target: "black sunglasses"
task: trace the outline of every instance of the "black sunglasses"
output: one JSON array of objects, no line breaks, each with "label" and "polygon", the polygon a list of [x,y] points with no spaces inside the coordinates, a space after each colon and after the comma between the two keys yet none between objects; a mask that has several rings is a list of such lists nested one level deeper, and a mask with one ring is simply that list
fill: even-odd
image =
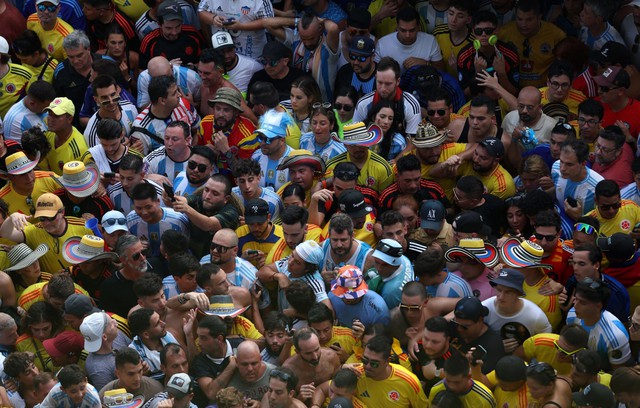
[{"label": "black sunglasses", "polygon": [[550,242],[556,239],[557,237],[557,235],[548,235],[536,233],[534,233],[534,235],[538,241],[547,240],[545,241]]},{"label": "black sunglasses", "polygon": [[286,383],[288,383],[291,378],[291,375],[287,373],[280,370],[275,369],[270,372],[269,376],[277,378]]},{"label": "black sunglasses", "polygon": [[473,33],[475,34],[473,35],[479,36],[483,34],[483,32],[487,35],[491,35],[494,33],[495,29],[495,28],[490,27],[487,27],[483,28],[474,28]]},{"label": "black sunglasses", "polygon": [[333,107],[337,110],[343,110],[346,112],[351,112],[355,106],[347,104],[335,103]]},{"label": "black sunglasses", "polygon": [[138,252],[132,255],[132,259],[135,261],[137,261],[142,257],[143,253],[142,252]]},{"label": "black sunglasses", "polygon": [[339,179],[345,181],[351,181],[356,180],[359,176],[359,172],[355,171],[348,171],[344,170],[342,171],[334,172],[334,176]]},{"label": "black sunglasses", "polygon": [[125,225],[126,223],[126,218],[112,218],[110,219],[104,220],[102,224],[108,226],[112,226],[116,224],[116,223],[119,225]]},{"label": "black sunglasses", "polygon": [[188,168],[191,170],[198,169],[198,172],[203,173],[207,170],[207,166],[204,164],[200,164],[194,161],[189,161],[188,164]]},{"label": "black sunglasses", "polygon": [[210,246],[210,250],[213,251],[215,250],[221,253],[222,254],[227,252],[228,250],[234,248],[232,247],[225,246],[215,243],[212,242]]},{"label": "black sunglasses", "polygon": [[622,204],[621,202],[619,202],[612,204],[608,204],[598,205],[598,208],[605,211],[608,211],[612,209],[616,209],[616,210],[621,208]]},{"label": "black sunglasses", "polygon": [[429,116],[433,116],[437,113],[439,116],[443,116],[446,114],[446,110],[442,109],[437,109],[439,110],[427,110],[427,115]]}]

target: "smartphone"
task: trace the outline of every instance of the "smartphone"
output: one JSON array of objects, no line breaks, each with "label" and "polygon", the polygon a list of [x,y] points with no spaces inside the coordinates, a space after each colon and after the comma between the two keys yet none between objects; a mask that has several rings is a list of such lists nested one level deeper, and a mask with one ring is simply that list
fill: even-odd
[{"label": "smartphone", "polygon": [[104,175],[105,178],[113,178],[115,177],[115,173],[113,172],[105,172]]},{"label": "smartphone", "polygon": [[566,198],[567,203],[572,207],[577,207],[577,201],[576,199],[572,197],[567,197],[569,198]]},{"label": "smartphone", "polygon": [[476,360],[481,360],[485,357],[487,353],[486,349],[483,346],[479,345],[472,350],[472,354],[473,362],[478,361]]},{"label": "smartphone", "polygon": [[259,251],[257,250],[247,250],[247,255],[258,255],[259,253]]},{"label": "smartphone", "polygon": [[222,23],[224,24],[222,25],[230,25],[234,23],[235,21],[234,19],[230,18],[228,19]]},{"label": "smartphone", "polygon": [[163,186],[164,190],[171,200],[172,201],[176,201],[174,191],[172,186],[164,182],[163,181]]}]

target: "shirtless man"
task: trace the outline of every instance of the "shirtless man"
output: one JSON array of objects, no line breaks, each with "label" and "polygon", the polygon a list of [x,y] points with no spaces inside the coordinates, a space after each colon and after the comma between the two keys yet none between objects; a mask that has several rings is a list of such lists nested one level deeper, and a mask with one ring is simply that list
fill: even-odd
[{"label": "shirtless man", "polygon": [[228,281],[225,271],[216,264],[203,264],[200,271],[197,275],[196,279],[198,286],[204,290],[204,292],[208,298],[215,295],[229,295],[232,297],[234,305],[237,307],[243,307],[251,305],[251,296],[249,291],[243,287],[231,285]]},{"label": "shirtless man", "polygon": [[296,331],[293,338],[293,343],[297,354],[291,357],[284,362],[283,367],[289,368],[298,375],[299,379],[297,389],[299,393],[299,397],[303,402],[312,398],[315,391],[315,384],[319,385],[331,379],[335,373],[340,367],[340,361],[338,355],[330,349],[321,347],[317,333],[314,329],[306,327]]}]

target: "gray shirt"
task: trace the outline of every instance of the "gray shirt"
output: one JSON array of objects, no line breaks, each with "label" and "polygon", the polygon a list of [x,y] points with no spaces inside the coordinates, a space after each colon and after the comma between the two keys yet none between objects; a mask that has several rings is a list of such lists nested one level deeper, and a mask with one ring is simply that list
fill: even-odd
[{"label": "gray shirt", "polygon": [[90,353],[87,357],[85,365],[85,370],[90,383],[94,385],[97,389],[101,389],[110,382],[116,379],[115,372],[115,354],[113,353],[102,354],[94,353]]},{"label": "gray shirt", "polygon": [[248,398],[258,401],[261,401],[268,388],[270,372],[276,367],[270,363],[264,362],[266,368],[262,376],[254,382],[247,382],[240,376],[237,367],[228,385],[234,387],[244,394]]},{"label": "gray shirt", "polygon": [[[149,377],[143,376],[141,382],[140,389],[134,392],[127,390],[127,391],[132,393],[135,397],[141,395],[147,400],[151,398],[156,394],[163,391],[163,385],[157,381]],[[101,401],[103,400],[105,392],[115,389],[124,388],[124,385],[121,384],[118,379],[110,382],[101,389],[99,393]]]}]

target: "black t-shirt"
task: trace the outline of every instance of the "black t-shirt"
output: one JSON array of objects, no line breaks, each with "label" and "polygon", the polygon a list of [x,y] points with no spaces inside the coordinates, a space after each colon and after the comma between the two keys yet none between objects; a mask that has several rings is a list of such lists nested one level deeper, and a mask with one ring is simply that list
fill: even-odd
[{"label": "black t-shirt", "polygon": [[487,351],[487,355],[483,358],[482,373],[486,374],[494,370],[498,360],[506,355],[500,334],[488,328],[487,331],[482,335],[470,343],[464,343],[461,338],[457,338],[458,348],[461,353],[466,354],[472,347],[481,346]]},{"label": "black t-shirt", "polygon": [[117,10],[115,10],[115,14],[113,20],[108,23],[104,23],[98,20],[88,21],[87,24],[87,33],[91,41],[91,46],[92,50],[106,49],[106,41],[110,30],[113,25],[119,26],[125,38],[127,50],[138,51],[140,44],[138,37],[135,30],[135,24],[124,14]]},{"label": "black t-shirt", "polygon": [[291,84],[297,79],[308,74],[297,68],[289,67],[289,72],[283,79],[274,79],[269,76],[264,69],[254,73],[249,82],[247,89],[247,100],[249,100],[250,90],[253,84],[259,81],[272,83],[278,91],[279,97],[279,101],[289,100],[290,96]]},{"label": "black t-shirt", "polygon": [[[218,211],[213,213],[205,210],[202,206],[202,193],[199,193],[188,196],[187,201],[188,205],[195,209],[198,213],[208,216],[215,216],[221,224],[222,228],[229,228],[235,230],[239,225],[239,217],[240,215],[234,206],[228,203],[223,208]],[[205,231],[197,227],[194,223],[190,222],[190,238],[189,245],[192,252],[198,259],[210,253],[210,244],[215,232]]]},{"label": "black t-shirt", "polygon": [[59,189],[54,192],[61,200],[65,209],[65,215],[81,218],[84,213],[92,214],[99,220],[101,220],[105,213],[114,209],[114,206],[108,195],[100,197],[88,197],[79,203],[74,203],[67,195],[65,189]]},{"label": "black t-shirt", "polygon": [[[446,360],[454,356],[463,357],[460,351],[451,345],[450,345],[448,350],[440,357],[433,360],[435,364],[436,368],[441,370],[439,377],[435,377],[431,380],[427,380],[422,373],[422,369],[421,362],[419,361],[412,362],[412,370],[423,384],[423,389],[425,394],[429,394],[430,390],[433,386],[444,378],[444,365]],[[422,343],[420,341],[418,346],[422,347]],[[423,354],[427,360],[427,356]]]},{"label": "black t-shirt", "polygon": [[491,227],[493,237],[499,237],[505,229],[506,219],[506,208],[503,200],[491,194],[486,194],[482,197],[486,200],[483,205],[473,208],[472,211],[479,213],[482,217],[484,222]]},{"label": "black t-shirt", "polygon": [[133,290],[133,281],[128,280],[118,271],[105,280],[100,287],[101,298],[100,299],[100,305],[102,309],[123,316],[127,316],[130,309],[137,304],[137,297]]},{"label": "black t-shirt", "polygon": [[177,40],[173,41],[168,40],[162,35],[160,27],[145,36],[140,47],[140,65],[141,69],[146,69],[148,61],[152,58],[158,56],[163,56],[170,60],[178,58],[182,59],[182,65],[185,66],[190,63],[195,64],[199,62],[202,46],[204,40],[200,32],[193,27],[188,25],[183,25],[182,30]]}]

